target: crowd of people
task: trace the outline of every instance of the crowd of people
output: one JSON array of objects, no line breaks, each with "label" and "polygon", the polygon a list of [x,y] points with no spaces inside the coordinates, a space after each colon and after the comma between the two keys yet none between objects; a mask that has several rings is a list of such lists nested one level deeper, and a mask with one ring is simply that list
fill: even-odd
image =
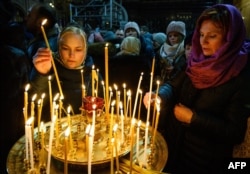
[{"label": "crowd of people", "polygon": [[[1,151],[0,155],[1,161],[0,173],[6,173],[6,162],[8,153],[12,146],[24,133],[24,120],[23,111],[24,99],[23,95],[25,84],[30,83],[31,87],[30,92],[38,94],[49,93],[48,82],[48,76],[51,76],[53,95],[63,91],[64,105],[71,105],[75,114],[81,113],[82,99],[82,79],[84,79],[85,89],[88,96],[93,94],[91,82],[93,77],[91,73],[92,68],[98,61],[102,60],[97,79],[101,82],[104,78],[104,46],[107,41],[110,45],[108,49],[115,48],[109,54],[109,60],[110,70],[109,74],[111,83],[127,84],[136,93],[138,81],[142,71],[146,75],[141,86],[145,95],[143,99],[146,109],[154,105],[155,98],[161,99],[161,109],[160,120],[158,129],[165,139],[168,145],[168,158],[167,163],[163,171],[171,173],[191,173],[195,174],[218,173],[223,173],[223,162],[232,156],[233,147],[243,141],[247,124],[247,119],[250,115],[250,86],[249,43],[246,36],[246,29],[239,11],[233,5],[225,4],[220,4],[210,7],[203,12],[198,19],[194,31],[189,31],[187,36],[186,27],[184,21],[172,21],[166,25],[166,31],[151,33],[149,28],[134,21],[127,22],[124,27],[102,33],[99,28],[86,30],[76,23],[70,23],[66,26],[58,26],[55,9],[43,2],[36,3],[30,7],[23,25],[13,21],[15,14],[15,9],[11,1],[1,1],[0,31],[1,39],[0,43],[1,71],[3,82],[1,96],[5,103],[1,105]],[[159,80],[161,83],[158,94],[154,85],[153,91],[147,92],[150,88],[150,74],[154,64],[154,80]],[[48,97],[45,102],[42,118],[45,121],[51,121]],[[48,39],[49,49],[41,30],[41,24],[44,19],[48,19],[44,27]],[[89,48],[101,53],[94,55]],[[101,92],[97,95],[103,97],[103,93]]]}]

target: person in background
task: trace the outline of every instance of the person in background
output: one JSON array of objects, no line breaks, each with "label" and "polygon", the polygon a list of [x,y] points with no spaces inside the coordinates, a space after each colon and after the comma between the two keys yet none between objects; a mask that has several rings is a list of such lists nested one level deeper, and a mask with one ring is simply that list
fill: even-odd
[{"label": "person in background", "polygon": [[100,28],[98,27],[96,28],[94,29],[96,30],[91,30],[90,33],[89,33],[87,38],[88,44],[92,44],[98,42],[104,42],[104,39],[100,31]]},{"label": "person in background", "polygon": [[125,37],[132,36],[137,38],[140,39],[141,46],[140,55],[145,57],[146,58],[148,62],[148,66],[151,67],[152,65],[152,60],[154,57],[155,56],[153,47],[152,42],[150,39],[145,38],[145,37],[140,35],[140,29],[137,23],[133,21],[129,21],[129,22],[125,24],[124,29]]},{"label": "person in background", "polygon": [[[213,173],[220,174],[227,173],[229,163],[232,159],[232,152],[235,145],[240,143],[244,140],[247,124],[247,120],[250,115],[250,69],[249,54],[250,44],[246,40],[246,28],[239,10],[232,5],[226,4],[218,4],[205,9],[198,19],[194,31],[192,42],[192,50],[185,70],[179,73],[179,76],[172,81],[169,81],[160,86],[158,96],[161,101],[161,109],[166,111],[160,115],[161,131],[165,138],[168,145],[168,161],[163,171],[178,174],[188,173],[197,174],[209,174]],[[149,96],[151,94],[151,99],[155,99],[156,94],[153,92],[145,95],[143,101],[146,107],[149,107]]]},{"label": "person in background", "polygon": [[193,33],[190,33],[185,39],[184,41],[185,55],[186,60],[189,60],[187,59],[191,56],[192,42]]},{"label": "person in background", "polygon": [[[58,52],[54,53],[52,57],[52,51],[47,48],[39,48],[37,52],[33,58],[34,68],[37,73],[31,77],[30,81],[31,87],[30,93],[35,93],[39,96],[43,93],[49,94],[48,83],[48,76],[50,75],[52,77],[51,84],[53,91],[53,97],[60,92],[55,76],[52,66],[52,60],[53,58],[56,66],[61,87],[64,96],[63,103],[64,107],[71,105],[73,113],[77,114],[81,113],[82,101],[82,80],[81,71],[83,71],[83,76],[85,88],[85,96],[92,96],[92,76],[91,72],[93,67],[88,66],[84,66],[89,63],[87,61],[86,63],[87,47],[86,33],[80,28],[75,26],[66,26],[62,31],[59,36],[58,41]],[[48,121],[50,120],[49,107],[49,103],[46,99],[44,106],[42,120]],[[98,96],[103,97],[102,90],[98,90]],[[98,77],[98,81],[101,82],[102,78],[101,74],[99,72]],[[102,89],[101,83],[99,83],[98,89]]]},{"label": "person in background", "polygon": [[161,47],[166,41],[167,37],[165,33],[161,32],[157,32],[159,33],[153,33],[152,36],[152,40],[155,53],[157,53]]},{"label": "person in background", "polygon": [[2,101],[0,108],[0,133],[0,174],[6,174],[8,173],[6,168],[8,155],[12,147],[15,143],[24,133],[24,128],[23,103],[24,99],[23,95],[24,87],[28,80],[29,64],[27,56],[23,49],[22,45],[24,41],[24,31],[22,26],[13,21],[14,17],[16,14],[16,9],[12,2],[8,0],[4,1],[2,0],[0,3],[0,70],[0,77],[2,81],[1,88],[0,97]]},{"label": "person in background", "polygon": [[123,39],[124,37],[124,30],[122,29],[117,29],[115,32],[116,38],[118,38]]},{"label": "person in background", "polygon": [[124,38],[121,44],[121,46],[120,51],[115,55],[139,55],[140,53],[141,44],[139,39],[135,37],[129,36],[125,38]]},{"label": "person in background", "polygon": [[144,36],[144,37],[149,39],[152,40],[152,35],[149,30],[148,26],[144,25],[143,25],[141,26],[140,27],[140,35]]},{"label": "person in background", "polygon": [[186,63],[186,59],[181,59],[183,54],[184,54],[184,41],[186,34],[185,23],[181,21],[171,21],[168,25],[166,31],[167,38],[166,41],[161,47],[157,56],[159,58],[157,66],[157,72],[154,76],[160,76],[161,82],[167,81],[168,80],[172,80],[178,73],[181,69],[185,68]]},{"label": "person in background", "polygon": [[33,66],[32,59],[32,58],[40,47],[46,47],[46,46],[42,32],[41,27],[42,23],[44,19],[48,19],[47,20],[46,24],[44,24],[44,28],[50,47],[53,52],[57,52],[57,40],[59,32],[60,31],[57,22],[56,14],[56,10],[47,3],[43,2],[37,2],[30,7],[27,15],[24,22],[25,23],[26,31],[32,33],[33,37],[29,42],[27,47],[27,51],[28,57],[30,60],[31,66]]}]

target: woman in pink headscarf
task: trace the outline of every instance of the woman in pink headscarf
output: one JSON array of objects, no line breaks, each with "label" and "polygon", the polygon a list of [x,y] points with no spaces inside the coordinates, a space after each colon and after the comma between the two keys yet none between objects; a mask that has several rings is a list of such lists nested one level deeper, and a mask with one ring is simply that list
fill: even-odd
[{"label": "woman in pink headscarf", "polygon": [[[232,160],[232,152],[235,145],[241,143],[244,139],[247,123],[247,119],[250,114],[250,84],[249,43],[246,43],[246,30],[240,13],[233,5],[219,4],[209,8],[202,13],[197,22],[192,41],[192,49],[186,71],[180,74],[171,82],[166,83],[161,86],[159,90],[159,98],[162,100],[161,107],[160,125],[159,130],[164,136],[168,145],[169,152],[169,156],[167,164],[164,170],[171,173],[190,173],[194,174],[219,173],[224,173],[228,169],[229,161]],[[144,103],[147,107],[149,103],[149,92],[144,97]],[[153,92],[151,98],[156,97]]]}]

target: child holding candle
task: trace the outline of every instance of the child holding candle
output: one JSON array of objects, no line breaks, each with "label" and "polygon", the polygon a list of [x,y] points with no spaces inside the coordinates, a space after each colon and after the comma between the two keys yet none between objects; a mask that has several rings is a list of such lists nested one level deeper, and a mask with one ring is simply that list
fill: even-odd
[{"label": "child holding candle", "polygon": [[[63,102],[64,106],[72,105],[73,113],[77,114],[81,113],[79,108],[82,106],[82,78],[84,80],[86,95],[91,96],[92,92],[92,87],[91,83],[92,79],[91,66],[86,66],[88,59],[86,59],[87,51],[87,46],[86,37],[84,31],[80,28],[76,26],[68,26],[62,30],[58,39],[58,52],[52,55],[51,51],[47,48],[39,48],[33,59],[34,66],[36,71],[35,76],[31,76],[31,85],[33,88],[33,92],[40,93],[44,92],[48,93],[48,86],[47,79],[48,75],[55,75],[55,71],[52,70],[52,58],[54,60],[64,97]],[[55,78],[51,79],[53,95],[59,92],[59,88]],[[44,107],[49,106],[48,101],[44,101]],[[103,90],[99,90],[98,96],[103,96],[102,91]],[[99,81],[103,80],[99,72],[98,76]],[[48,111],[47,114],[43,114],[48,120],[49,116]],[[102,89],[100,86],[98,89]],[[84,77],[82,77],[82,73]],[[49,107],[47,110],[49,111]]]},{"label": "child holding candle", "polygon": [[[168,145],[169,156],[167,164],[164,171],[168,173],[200,173],[204,174],[219,173],[227,173],[227,166],[232,159],[233,149],[235,145],[240,143],[244,140],[247,124],[247,119],[250,114],[250,94],[249,90],[250,86],[249,44],[246,40],[246,30],[242,16],[237,8],[231,5],[225,4],[217,4],[205,10],[198,19],[192,39],[192,48],[188,63],[187,69],[180,73],[181,76],[160,86],[159,91],[159,96],[161,99],[161,108],[170,109],[167,113],[160,115],[160,120],[163,119],[164,125],[164,136]],[[154,100],[155,94],[150,92],[144,96],[144,104],[148,107],[150,102],[148,98],[151,93]]]}]

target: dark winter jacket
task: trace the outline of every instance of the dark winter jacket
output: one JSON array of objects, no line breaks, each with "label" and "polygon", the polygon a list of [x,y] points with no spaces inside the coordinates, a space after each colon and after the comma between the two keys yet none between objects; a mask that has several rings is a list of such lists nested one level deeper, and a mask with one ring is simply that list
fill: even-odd
[{"label": "dark winter jacket", "polygon": [[[83,70],[84,82],[86,89],[86,96],[91,96],[92,94],[92,84],[91,82],[92,78],[91,74],[92,68],[91,66],[84,66],[83,69],[68,69],[63,66],[57,58],[55,58],[55,64],[57,69],[58,75],[63,93],[64,96],[63,103],[64,108],[66,108],[70,105],[71,105],[75,114],[77,114],[81,113],[80,108],[82,105],[82,85],[81,70]],[[46,95],[47,95],[42,113],[43,113],[42,118],[43,121],[50,121],[50,117],[49,110],[50,110],[49,105],[48,75],[42,75],[36,72],[36,73],[32,72],[33,75],[30,80],[31,82],[31,89],[30,93],[36,94],[34,93],[37,93],[40,97],[42,93],[46,93]],[[59,89],[53,72],[50,73],[52,74],[50,74],[52,78],[51,82],[53,97],[58,93],[59,93]],[[98,89],[102,89],[101,83],[102,77],[99,73],[99,85]],[[103,90],[97,90],[100,92],[98,96],[102,97],[103,96],[102,91]],[[88,64],[85,60],[85,65]],[[32,96],[32,94],[29,95]]]},{"label": "dark winter jacket", "polygon": [[[171,83],[167,83],[160,87],[159,94],[163,100],[162,105],[162,110],[159,129],[163,133],[168,145],[169,155],[166,171],[176,173],[191,173],[195,174],[216,173],[223,173],[222,169],[227,169],[225,160],[231,159],[233,146],[240,143],[243,141],[246,129],[247,117],[250,116],[250,80],[250,64],[248,63],[241,73],[238,76],[219,86],[211,88],[199,89],[194,88],[190,80],[184,72],[179,74]],[[178,103],[181,103],[192,109],[193,113],[194,113],[190,124],[183,124],[176,119],[173,113],[173,106]]]}]

